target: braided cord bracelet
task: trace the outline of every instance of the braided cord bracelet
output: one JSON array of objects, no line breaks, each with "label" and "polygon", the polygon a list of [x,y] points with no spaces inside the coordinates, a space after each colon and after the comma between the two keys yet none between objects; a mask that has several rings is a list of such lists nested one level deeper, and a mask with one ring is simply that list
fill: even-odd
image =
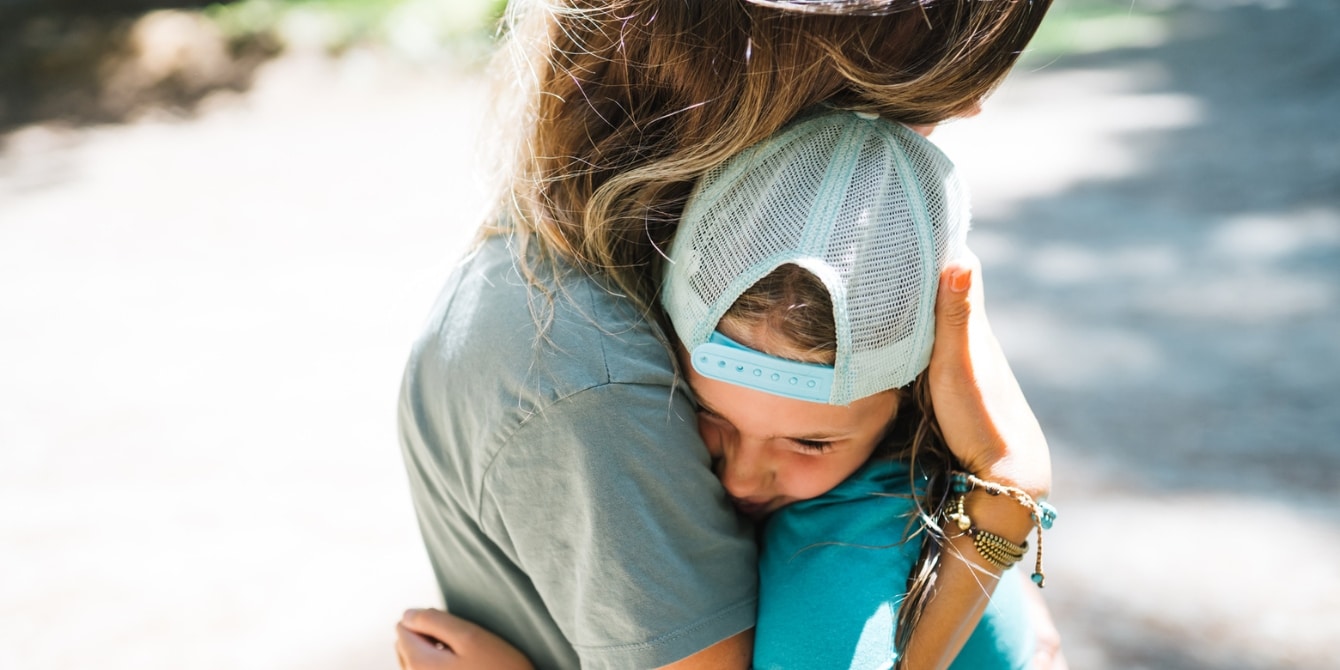
[{"label": "braided cord bracelet", "polygon": [[1038,530],[1035,569],[1030,579],[1040,588],[1044,587],[1045,577],[1042,565],[1042,531],[1051,528],[1057,516],[1056,508],[1044,501],[1038,501],[1022,489],[984,480],[968,472],[955,471],[950,473],[953,493],[956,497],[947,518],[957,524],[958,528],[972,537],[974,546],[982,557],[997,567],[1007,569],[1022,559],[1028,548],[1028,543],[1015,544],[1004,538],[976,527],[964,509],[966,495],[974,488],[979,488],[991,495],[1007,495],[1030,511],[1030,519]]}]

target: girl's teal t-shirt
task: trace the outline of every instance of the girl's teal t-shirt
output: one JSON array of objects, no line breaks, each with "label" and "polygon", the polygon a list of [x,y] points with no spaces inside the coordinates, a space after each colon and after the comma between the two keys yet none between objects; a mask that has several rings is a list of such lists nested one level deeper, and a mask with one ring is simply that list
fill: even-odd
[{"label": "girl's teal t-shirt", "polygon": [[[913,488],[906,463],[875,459],[823,497],[795,503],[773,514],[765,523],[760,564],[760,595],[754,659],[755,669],[834,669],[871,670],[892,668],[897,658],[894,645],[898,609],[906,592],[906,583],[922,549],[922,535],[907,539],[915,502],[905,494]],[[1029,667],[1035,641],[1021,579],[1008,571],[1001,579],[982,618],[952,666],[952,670],[1014,670]]]}]

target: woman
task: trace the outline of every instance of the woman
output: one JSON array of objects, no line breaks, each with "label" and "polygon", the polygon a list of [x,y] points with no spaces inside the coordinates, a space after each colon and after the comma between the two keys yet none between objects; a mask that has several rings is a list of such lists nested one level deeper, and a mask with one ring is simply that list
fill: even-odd
[{"label": "woman", "polygon": [[[420,525],[448,608],[511,641],[540,667],[746,667],[750,660],[756,580],[752,527],[735,516],[711,470],[656,299],[664,256],[689,189],[702,173],[779,129],[801,111],[823,101],[925,126],[968,112],[1003,78],[1040,21],[1049,2],[686,2],[682,0],[573,1],[511,8],[509,39],[520,103],[508,183],[473,255],[453,275],[408,363],[400,408],[401,437]],[[947,314],[944,352],[930,367],[943,381],[937,410],[980,447],[971,471],[1043,496],[1051,486],[1045,444],[988,331],[969,319],[965,292]],[[957,617],[983,608],[985,600],[967,563],[944,561],[936,603]],[[924,649],[956,649],[967,633],[947,626]],[[977,495],[970,502],[974,516],[992,515],[996,501]],[[424,650],[408,637],[402,656]],[[462,655],[473,645],[452,644]]]}]

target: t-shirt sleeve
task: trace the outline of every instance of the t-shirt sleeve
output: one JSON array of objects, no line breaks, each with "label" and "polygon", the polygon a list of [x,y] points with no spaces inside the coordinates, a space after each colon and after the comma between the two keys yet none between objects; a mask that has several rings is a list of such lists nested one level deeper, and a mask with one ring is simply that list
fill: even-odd
[{"label": "t-shirt sleeve", "polygon": [[506,440],[484,477],[479,516],[485,531],[512,556],[533,581],[545,605],[581,658],[583,669],[655,667],[677,661],[754,625],[756,600],[756,556],[750,528],[736,518],[711,472],[708,456],[694,428],[692,410],[683,398],[668,399],[664,386],[610,383],[586,389],[549,405],[523,422]]},{"label": "t-shirt sleeve", "polygon": [[830,505],[822,501],[781,511],[768,521],[760,564],[760,595],[755,647],[755,668],[819,669],[848,668],[867,670],[893,668],[897,612],[907,580],[920,550],[920,541],[903,542],[904,519],[897,516],[908,508],[895,499],[876,497]]}]

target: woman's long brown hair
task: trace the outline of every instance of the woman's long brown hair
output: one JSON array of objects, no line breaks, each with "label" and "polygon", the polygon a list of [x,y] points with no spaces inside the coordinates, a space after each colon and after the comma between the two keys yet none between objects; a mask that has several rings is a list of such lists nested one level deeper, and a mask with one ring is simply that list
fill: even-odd
[{"label": "woman's long brown hair", "polygon": [[[695,180],[706,170],[776,131],[797,113],[819,102],[876,113],[912,125],[938,122],[969,111],[1003,79],[1035,31],[1052,0],[878,0],[765,3],[791,6],[790,10],[738,0],[513,0],[506,20],[501,79],[509,88],[499,107],[502,155],[502,188],[486,234],[515,230],[517,243],[538,242],[539,259],[561,258],[626,294],[644,313],[660,317],[656,305],[664,251],[674,234],[683,203]],[[817,7],[834,13],[811,13]]]}]

